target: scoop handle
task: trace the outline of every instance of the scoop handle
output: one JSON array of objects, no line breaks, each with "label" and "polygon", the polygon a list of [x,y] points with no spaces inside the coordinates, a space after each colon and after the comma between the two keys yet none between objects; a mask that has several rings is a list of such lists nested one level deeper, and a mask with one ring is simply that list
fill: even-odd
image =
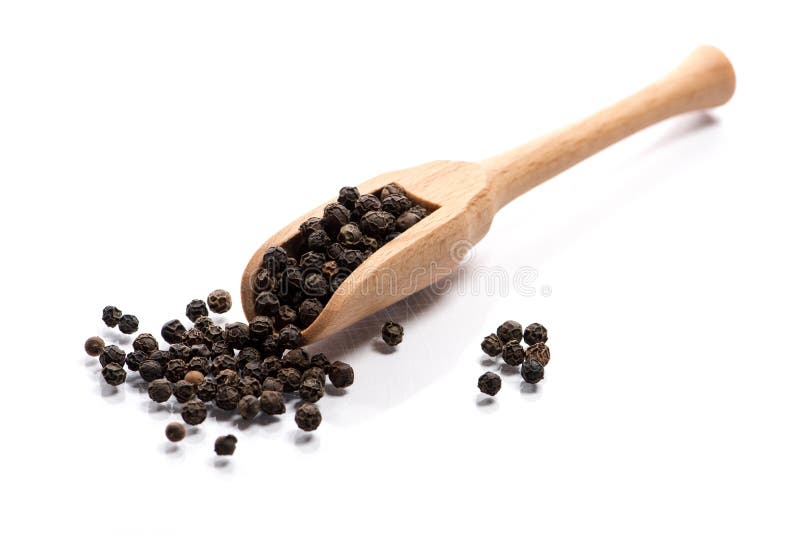
[{"label": "scoop handle", "polygon": [[665,119],[682,113],[714,107],[724,104],[733,96],[736,83],[735,74],[731,63],[721,51],[711,46],[704,46],[697,49],[680,65],[666,76],[629,97],[581,121],[482,162],[495,200],[495,209],[499,210],[509,202],[534,187],[603,149],[636,132]]}]

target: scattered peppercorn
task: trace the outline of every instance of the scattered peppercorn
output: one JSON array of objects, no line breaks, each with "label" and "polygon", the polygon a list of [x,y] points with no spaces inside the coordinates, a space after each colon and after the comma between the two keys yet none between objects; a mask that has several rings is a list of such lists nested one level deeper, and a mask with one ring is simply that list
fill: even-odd
[{"label": "scattered peppercorn", "polygon": [[191,400],[195,395],[195,385],[185,380],[180,380],[175,383],[173,390],[173,394],[180,403],[185,403]]},{"label": "scattered peppercorn", "polygon": [[217,387],[216,383],[208,380],[204,380],[196,386],[196,394],[197,398],[204,402],[209,402],[215,400],[217,395]]},{"label": "scattered peppercorn", "polygon": [[544,368],[542,364],[532,358],[524,361],[520,369],[523,380],[528,383],[535,384],[542,380],[544,377]]},{"label": "scattered peppercorn", "polygon": [[519,322],[509,320],[505,322],[497,328],[497,335],[501,342],[505,344],[511,341],[521,342],[522,338],[522,328]]},{"label": "scattered peppercorn", "polygon": [[209,312],[205,302],[199,299],[194,299],[187,304],[186,309],[186,314],[187,318],[194,323],[196,321],[201,317],[209,316]]},{"label": "scattered peppercorn", "polygon": [[94,336],[87,339],[85,343],[84,348],[87,354],[94,357],[101,355],[105,347],[105,343],[103,339],[97,336]]},{"label": "scattered peppercorn", "polygon": [[227,456],[232,455],[235,451],[237,442],[237,438],[233,435],[219,436],[215,441],[214,448],[216,454],[222,456]]},{"label": "scattered peppercorn", "polygon": [[108,345],[103,350],[99,357],[99,362],[103,368],[112,363],[122,366],[125,362],[126,356],[125,352],[116,345]]},{"label": "scattered peppercorn", "polygon": [[268,415],[279,415],[285,413],[285,403],[281,392],[272,390],[265,389],[261,394],[259,400],[259,405],[261,410]]},{"label": "scattered peppercorn", "polygon": [[526,359],[531,359],[536,361],[543,366],[545,366],[549,363],[550,359],[550,351],[546,344],[542,342],[531,345],[526,351]]},{"label": "scattered peppercorn", "polygon": [[319,408],[315,404],[309,403],[305,403],[297,408],[295,415],[295,422],[300,429],[307,432],[316,430],[320,425],[322,418]]},{"label": "scattered peppercorn", "polygon": [[138,350],[134,350],[126,356],[125,364],[130,371],[138,371],[141,365],[145,361],[147,354],[142,351]]},{"label": "scattered peppercorn", "polygon": [[133,342],[133,349],[136,350],[141,351],[147,354],[151,353],[156,350],[158,350],[158,343],[155,337],[148,333],[142,333],[135,338]]},{"label": "scattered peppercorn", "polygon": [[339,388],[346,388],[353,384],[354,380],[354,372],[352,367],[348,364],[341,361],[335,361],[329,366],[328,375],[333,386]]},{"label": "scattered peppercorn", "polygon": [[102,320],[108,327],[113,328],[117,326],[123,314],[121,310],[113,306],[106,306],[102,312]]},{"label": "scattered peppercorn", "polygon": [[147,359],[139,365],[139,373],[142,379],[148,382],[152,382],[163,377],[164,372],[162,366],[155,360]]},{"label": "scattered peppercorn", "polygon": [[283,392],[283,383],[274,377],[268,377],[263,380],[262,386],[262,396],[263,392],[270,391],[281,393]]},{"label": "scattered peppercorn", "polygon": [[164,374],[165,378],[171,382],[175,383],[183,379],[188,371],[187,363],[180,359],[173,359],[168,361]]},{"label": "scattered peppercorn", "polygon": [[172,395],[172,384],[167,380],[163,378],[159,378],[152,381],[148,386],[148,395],[154,402],[161,403],[166,402]]},{"label": "scattered peppercorn", "polygon": [[216,403],[217,407],[226,411],[235,410],[237,407],[240,399],[240,395],[236,387],[232,386],[225,385],[217,387]]},{"label": "scattered peppercorn", "polygon": [[525,356],[525,349],[516,341],[510,341],[504,345],[502,355],[502,357],[505,363],[512,366],[517,366],[524,362]]},{"label": "scattered peppercorn", "polygon": [[260,413],[260,406],[259,401],[254,395],[246,395],[241,398],[238,403],[238,411],[241,417],[247,420],[252,420]]},{"label": "scattered peppercorn", "polygon": [[190,425],[199,425],[207,418],[207,406],[200,400],[194,399],[186,402],[181,410],[181,416],[186,423]]},{"label": "scattered peppercorn", "polygon": [[208,295],[207,300],[208,306],[211,311],[217,314],[223,314],[230,310],[232,306],[232,298],[229,292],[219,289],[213,291]]},{"label": "scattered peppercorn", "polygon": [[478,387],[480,391],[488,395],[493,396],[497,394],[501,388],[502,382],[500,376],[492,372],[486,372],[478,378]]},{"label": "scattered peppercorn", "polygon": [[324,394],[324,385],[315,378],[308,378],[303,380],[298,391],[300,398],[305,401],[314,403],[320,400]]},{"label": "scattered peppercorn", "polygon": [[102,371],[102,376],[109,385],[116,386],[124,383],[127,374],[121,365],[112,362],[107,364]]},{"label": "scattered peppercorn", "polygon": [[391,346],[395,346],[402,342],[404,331],[403,327],[397,323],[389,321],[384,324],[381,331],[382,338],[387,345]]},{"label": "scattered peppercorn", "polygon": [[172,442],[178,442],[184,439],[186,432],[185,426],[177,422],[170,422],[165,429],[165,434],[168,440]]},{"label": "scattered peppercorn", "polygon": [[503,344],[500,340],[496,334],[491,334],[485,337],[481,345],[483,352],[490,356],[495,357],[501,354],[503,350]]},{"label": "scattered peppercorn", "polygon": [[526,343],[530,345],[534,345],[538,343],[546,343],[548,339],[548,334],[546,328],[540,324],[534,323],[529,325],[525,328],[523,336]]},{"label": "scattered peppercorn", "polygon": [[181,342],[186,332],[186,329],[180,321],[176,319],[167,322],[162,326],[161,333],[162,338],[168,343],[172,344]]},{"label": "scattered peppercorn", "polygon": [[300,385],[302,380],[301,372],[294,368],[288,367],[279,370],[277,374],[277,378],[283,385],[284,391],[289,392],[296,391]]},{"label": "scattered peppercorn", "polygon": [[139,325],[139,321],[137,317],[129,314],[125,314],[119,319],[118,327],[121,332],[125,334],[131,334],[135,333],[138,329]]}]

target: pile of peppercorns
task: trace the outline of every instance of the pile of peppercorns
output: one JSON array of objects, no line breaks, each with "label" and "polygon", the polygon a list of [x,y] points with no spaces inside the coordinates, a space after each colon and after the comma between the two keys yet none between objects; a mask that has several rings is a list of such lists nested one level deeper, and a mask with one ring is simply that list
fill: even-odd
[{"label": "pile of peppercorns", "polygon": [[[544,368],[550,360],[550,350],[546,344],[548,337],[546,328],[540,324],[534,323],[526,327],[523,333],[521,323],[509,320],[498,327],[496,333],[485,337],[481,345],[482,351],[491,357],[500,356],[507,366],[519,367],[520,373],[524,381],[531,384],[536,384],[544,378]],[[479,391],[494,397],[501,388],[501,377],[494,372],[487,372],[479,377],[478,384]],[[527,349],[523,348],[521,344],[522,339],[529,345]]]},{"label": "pile of peppercorns", "polygon": [[251,281],[254,297],[253,305],[255,314],[279,330],[278,334],[282,344],[296,342],[301,329],[310,325],[319,315],[331,296],[351,273],[374,252],[428,215],[426,208],[412,201],[401,186],[390,183],[377,194],[361,194],[356,187],[342,187],[337,202],[325,206],[322,218],[313,217],[300,224],[298,237],[282,247],[270,247],[264,252],[262,266]]}]

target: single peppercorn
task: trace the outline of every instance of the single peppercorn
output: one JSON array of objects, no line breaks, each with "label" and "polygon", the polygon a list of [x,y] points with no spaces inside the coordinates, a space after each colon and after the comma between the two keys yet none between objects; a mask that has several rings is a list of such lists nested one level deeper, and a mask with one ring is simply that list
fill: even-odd
[{"label": "single peppercorn", "polygon": [[247,420],[252,420],[259,414],[260,408],[259,399],[252,395],[246,395],[241,398],[238,403],[238,411],[241,417]]},{"label": "single peppercorn", "polygon": [[324,252],[329,245],[331,244],[331,240],[327,233],[321,229],[313,232],[308,236],[307,241],[308,248],[313,251],[318,252]]},{"label": "single peppercorn", "polygon": [[222,385],[217,387],[216,403],[217,407],[226,411],[235,410],[237,407],[240,399],[240,395],[236,387],[227,385]]},{"label": "single peppercorn", "polygon": [[158,342],[155,337],[151,334],[147,333],[142,333],[135,338],[133,342],[133,350],[141,351],[147,354],[151,353],[156,350],[158,350]]},{"label": "single peppercorn", "polygon": [[283,305],[279,308],[277,317],[278,325],[282,327],[287,325],[292,324],[296,321],[297,317],[297,312],[291,306]]},{"label": "single peppercorn", "polygon": [[185,381],[195,386],[201,383],[205,378],[203,373],[197,370],[189,370],[186,374],[184,378]]},{"label": "single peppercorn", "polygon": [[230,346],[236,349],[242,349],[249,344],[250,341],[249,328],[247,324],[240,322],[236,322],[232,323],[226,324],[225,329],[226,343]]},{"label": "single peppercorn", "polygon": [[160,366],[162,370],[166,369],[166,365],[171,359],[169,353],[166,351],[157,350],[145,355],[145,360],[154,361]]},{"label": "single peppercorn", "polygon": [[190,348],[186,345],[182,343],[171,344],[167,352],[171,361],[177,359],[182,361],[187,362],[191,359],[191,352]]},{"label": "single peppercorn", "polygon": [[361,241],[363,236],[361,230],[356,224],[348,223],[341,227],[338,234],[338,242],[347,247],[354,247]]},{"label": "single peppercorn", "polygon": [[262,360],[260,364],[261,370],[263,375],[268,376],[275,376],[282,366],[281,361],[277,356],[267,356]]},{"label": "single peppercorn", "polygon": [[219,436],[215,441],[214,448],[216,454],[222,456],[226,456],[233,455],[235,451],[237,442],[237,438],[233,435]]},{"label": "single peppercorn", "polygon": [[211,351],[212,359],[221,356],[233,356],[234,351],[226,342],[222,341],[217,341],[212,344],[209,350]]},{"label": "single peppercorn", "polygon": [[524,362],[525,356],[525,351],[518,341],[510,341],[503,346],[502,358],[506,364],[513,366],[517,366]]},{"label": "single peppercorn", "polygon": [[103,368],[112,363],[116,364],[120,366],[124,365],[126,358],[125,352],[116,345],[108,345],[103,350],[99,357],[99,362]]},{"label": "single peppercorn", "polygon": [[381,200],[383,200],[390,195],[401,195],[405,196],[406,193],[403,187],[395,183],[390,183],[382,188],[380,196]]},{"label": "single peppercorn", "polygon": [[172,384],[167,380],[163,378],[159,378],[152,381],[148,386],[148,395],[153,402],[161,403],[166,402],[172,395]]},{"label": "single peppercorn", "polygon": [[209,312],[205,302],[199,299],[194,299],[187,304],[185,313],[188,319],[194,323],[198,319],[201,317],[208,316]]},{"label": "single peppercorn", "polygon": [[325,228],[331,235],[335,235],[342,226],[348,223],[350,216],[350,210],[340,203],[330,203],[324,209],[324,213],[322,219],[322,223]]},{"label": "single peppercorn", "polygon": [[194,323],[194,327],[204,334],[205,334],[208,327],[214,326],[214,322],[211,318],[207,316],[203,316],[198,318]]},{"label": "single peppercorn", "polygon": [[204,330],[204,340],[206,345],[210,348],[214,343],[221,342],[224,344],[225,338],[225,333],[224,328],[217,325],[212,325]]},{"label": "single peppercorn", "polygon": [[260,269],[253,278],[251,284],[256,293],[259,293],[263,291],[272,291],[276,289],[277,284],[275,276],[266,269]]},{"label": "single peppercorn", "polygon": [[280,301],[276,294],[271,291],[263,291],[257,295],[254,301],[254,307],[256,314],[263,316],[273,316],[277,314],[280,306]]},{"label": "single peppercorn", "polygon": [[501,354],[503,350],[503,344],[500,340],[496,334],[491,334],[486,336],[482,342],[481,345],[483,352],[490,356],[495,357]]},{"label": "single peppercorn", "polygon": [[185,426],[177,422],[170,422],[165,429],[165,434],[168,440],[172,442],[178,442],[184,439],[186,432]]},{"label": "single peppercorn", "polygon": [[224,371],[229,371],[235,373],[238,368],[238,364],[233,356],[227,354],[223,354],[213,358],[211,365],[211,372],[215,377],[219,377]]},{"label": "single peppercorn", "polygon": [[197,370],[204,374],[208,373],[209,362],[212,357],[212,352],[206,345],[195,345],[190,348],[190,358],[187,364],[190,370]]},{"label": "single peppercorn", "polygon": [[[307,274],[303,280],[302,289],[305,294],[310,297],[316,297],[323,298],[327,295],[329,288],[329,283],[323,274],[315,272],[312,272]],[[301,308],[298,308],[298,314],[302,319]]]},{"label": "single peppercorn", "polygon": [[117,326],[122,316],[122,311],[117,308],[113,306],[106,306],[102,311],[102,320],[108,327],[113,328]]},{"label": "single peppercorn", "polygon": [[361,246],[366,253],[370,253],[376,251],[380,246],[380,242],[376,239],[372,237],[364,236],[361,241]]},{"label": "single peppercorn", "polygon": [[323,353],[317,353],[312,355],[310,359],[310,364],[315,367],[321,368],[325,372],[327,372],[331,364],[327,356]]},{"label": "single peppercorn", "polygon": [[547,329],[539,323],[534,323],[529,325],[525,328],[523,336],[526,343],[530,345],[534,345],[538,343],[546,343],[548,339]]},{"label": "single peppercorn", "polygon": [[206,341],[205,333],[201,331],[198,328],[194,327],[187,330],[185,334],[182,342],[189,347],[200,344],[204,344]]},{"label": "single peppercorn", "polygon": [[301,372],[294,368],[288,367],[279,370],[276,377],[283,385],[284,392],[292,392],[297,390],[301,383],[302,379]]},{"label": "single peppercorn", "polygon": [[212,401],[216,399],[217,391],[217,385],[213,382],[205,379],[196,386],[196,394],[197,398],[204,402],[208,402]]},{"label": "single peppercorn", "polygon": [[387,212],[380,210],[378,211],[372,211],[365,214],[360,221],[360,225],[363,233],[369,236],[379,238],[385,236],[394,231],[396,222],[394,216]]},{"label": "single peppercorn", "polygon": [[139,325],[139,321],[137,317],[129,314],[125,314],[119,319],[118,327],[121,332],[125,334],[131,334],[135,333],[138,329]]},{"label": "single peppercorn", "polygon": [[427,209],[420,205],[414,205],[407,211],[413,214],[418,216],[420,219],[425,218],[428,214],[428,213]]},{"label": "single peppercorn", "polygon": [[303,382],[308,379],[312,379],[316,380],[324,387],[327,380],[327,373],[320,367],[311,367],[302,373],[302,379]]},{"label": "single peppercorn", "polygon": [[164,374],[165,378],[171,382],[175,383],[183,379],[188,371],[187,363],[180,359],[172,359],[167,363]]},{"label": "single peppercorn", "polygon": [[249,335],[252,342],[262,342],[273,334],[274,328],[274,324],[272,319],[266,316],[256,316],[249,324]]},{"label": "single peppercorn", "polygon": [[522,340],[522,328],[519,322],[509,320],[505,322],[497,328],[497,337],[505,344],[511,341],[515,341],[518,342]]},{"label": "single peppercorn", "polygon": [[338,270],[338,264],[333,260],[324,263],[322,267],[322,272],[324,276],[330,277],[334,276]]},{"label": "single peppercorn", "polygon": [[147,382],[152,382],[163,377],[164,370],[158,361],[153,360],[146,360],[139,365],[139,373],[141,378]]},{"label": "single peppercorn", "polygon": [[126,358],[125,363],[127,367],[130,371],[138,371],[141,365],[146,359],[147,354],[142,351],[135,350],[127,354]]},{"label": "single peppercorn", "polygon": [[329,258],[334,261],[338,261],[338,260],[344,252],[345,248],[341,244],[337,243],[333,243],[327,248],[326,253]]},{"label": "single peppercorn", "polygon": [[478,378],[478,387],[480,391],[488,395],[493,396],[497,394],[501,388],[502,383],[500,376],[492,372],[486,372]]},{"label": "single peppercorn", "polygon": [[309,378],[304,380],[303,380],[298,390],[299,396],[305,401],[315,403],[324,396],[324,387],[321,382],[314,378]]},{"label": "single peppercorn", "polygon": [[181,379],[175,383],[173,390],[173,394],[180,403],[185,403],[194,398],[196,392],[195,385],[191,383],[184,379]]},{"label": "single peppercorn", "polygon": [[416,224],[422,219],[418,214],[408,211],[397,217],[396,224],[397,229],[401,232],[406,230]]},{"label": "single peppercorn", "polygon": [[315,404],[309,403],[305,403],[298,407],[295,414],[295,422],[300,429],[307,432],[316,430],[319,426],[322,420],[322,417],[319,409]]},{"label": "single peppercorn", "polygon": [[211,292],[207,297],[208,308],[213,312],[217,314],[223,314],[230,310],[232,306],[232,298],[229,292],[221,289],[218,289]]},{"label": "single peppercorn", "polygon": [[250,376],[245,376],[240,379],[236,389],[239,391],[241,397],[249,395],[256,396],[256,397],[260,395],[262,390],[261,382],[257,378]]},{"label": "single peppercorn", "polygon": [[105,347],[105,343],[103,339],[97,336],[94,336],[87,339],[84,345],[84,348],[87,354],[93,357],[96,357],[102,354]]},{"label": "single peppercorn", "polygon": [[303,371],[311,366],[311,358],[307,351],[301,348],[297,348],[291,350],[283,356],[281,363],[282,367],[292,367],[300,371]]},{"label": "single peppercorn", "polygon": [[217,384],[221,386],[223,385],[237,387],[239,383],[240,378],[236,370],[224,369],[214,377]]},{"label": "single peppercorn", "polygon": [[335,361],[329,366],[328,375],[332,385],[338,388],[346,388],[353,384],[354,380],[354,372],[352,367],[347,363],[340,361]]},{"label": "single peppercorn", "polygon": [[253,363],[251,362],[259,363],[261,359],[261,353],[254,347],[248,346],[241,349],[235,357],[239,369],[243,369],[247,363]]},{"label": "single peppercorn", "polygon": [[299,232],[302,236],[307,238],[309,235],[315,231],[318,231],[322,229],[321,218],[317,217],[312,217],[301,223],[298,229]]},{"label": "single peppercorn", "polygon": [[353,187],[345,186],[340,189],[338,199],[338,203],[343,205],[349,209],[353,209],[355,203],[361,195],[357,187]]},{"label": "single peppercorn", "polygon": [[412,201],[403,195],[397,194],[391,194],[382,199],[381,209],[397,217],[404,213],[412,207]]},{"label": "single peppercorn", "polygon": [[109,363],[102,369],[102,375],[104,379],[109,385],[116,386],[121,385],[125,381],[127,373],[123,367],[116,363]]},{"label": "single peppercorn", "polygon": [[175,319],[167,322],[162,326],[161,333],[162,338],[168,343],[173,344],[182,342],[184,336],[186,332],[186,328],[184,326],[179,320]]},{"label": "single peppercorn", "polygon": [[542,342],[532,344],[526,351],[526,359],[531,359],[536,361],[543,366],[545,366],[549,363],[550,359],[550,351],[546,344]]},{"label": "single peppercorn", "polygon": [[280,330],[279,334],[278,343],[286,349],[291,349],[296,348],[300,345],[301,339],[301,334],[299,329],[293,325],[287,325]]},{"label": "single peppercorn", "polygon": [[312,324],[322,311],[324,306],[318,299],[307,299],[303,301],[298,309],[298,317],[302,326],[306,327]]},{"label": "single peppercorn", "polygon": [[[282,271],[287,267],[288,255],[286,251],[281,247],[270,247],[263,253],[262,264],[264,268],[273,273],[277,273]],[[209,305],[211,308],[211,304],[209,301]]]},{"label": "single peppercorn", "polygon": [[370,194],[361,195],[355,202],[353,215],[358,219],[362,218],[363,215],[371,211],[376,211],[380,210],[381,202],[375,195]]},{"label": "single peppercorn", "polygon": [[523,362],[520,371],[522,377],[527,383],[536,384],[544,378],[544,368],[542,364],[533,359],[528,359]]},{"label": "single peppercorn", "polygon": [[274,377],[268,377],[263,380],[262,386],[262,396],[264,391],[271,391],[281,393],[283,392],[283,383]]},{"label": "single peppercorn", "polygon": [[245,366],[241,370],[241,374],[245,377],[251,377],[259,381],[263,381],[263,379],[267,376],[262,370],[260,361],[253,361],[245,363]]},{"label": "single peppercorn", "polygon": [[193,426],[201,424],[207,418],[207,407],[203,401],[195,399],[194,400],[190,400],[181,408],[181,416],[186,423]]},{"label": "single peppercorn", "polygon": [[384,324],[381,331],[382,338],[387,345],[391,346],[395,346],[402,342],[404,331],[403,327],[397,323],[389,321]]}]

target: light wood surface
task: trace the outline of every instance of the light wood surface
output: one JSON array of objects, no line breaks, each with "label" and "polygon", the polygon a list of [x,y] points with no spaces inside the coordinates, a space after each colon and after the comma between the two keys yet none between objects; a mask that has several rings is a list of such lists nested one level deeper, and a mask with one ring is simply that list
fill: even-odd
[{"label": "light wood surface", "polygon": [[[452,274],[466,251],[487,233],[495,213],[513,199],[606,147],[638,131],[665,119],[682,113],[718,106],[728,101],[735,90],[735,76],[732,66],[722,52],[712,47],[701,47],[694,52],[674,71],[641,91],[579,122],[480,163],[437,161],[411,168],[382,174],[357,186],[362,193],[373,192],[392,182],[402,185],[412,197],[436,211],[378,250],[353,272],[334,294],[317,320],[303,331],[304,343],[310,343],[328,336]],[[266,241],[255,253],[244,271],[241,287],[242,304],[248,320],[254,316],[252,278],[261,266],[263,252],[270,246],[283,245],[296,235],[299,225],[309,217],[322,215],[324,204],[304,214]]]}]

